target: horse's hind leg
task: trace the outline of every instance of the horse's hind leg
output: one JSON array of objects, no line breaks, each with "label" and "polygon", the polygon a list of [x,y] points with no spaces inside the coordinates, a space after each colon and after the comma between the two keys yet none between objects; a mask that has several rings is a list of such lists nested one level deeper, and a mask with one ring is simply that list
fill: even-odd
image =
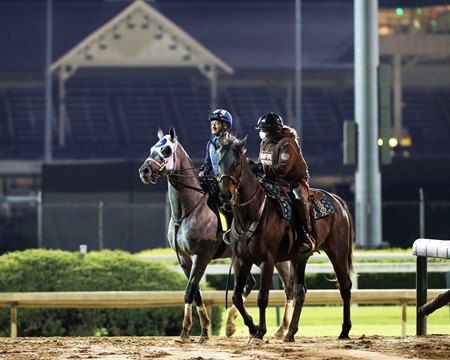
[{"label": "horse's hind leg", "polygon": [[[234,321],[237,317],[239,313],[239,311],[234,304],[232,306],[229,311],[227,320],[226,325],[226,337],[230,337],[234,334],[236,330],[236,326],[234,322]],[[255,279],[251,273],[250,273],[247,279],[247,281],[244,290],[243,300],[244,304],[247,297],[253,289],[256,283]]]},{"label": "horse's hind leg", "polygon": [[349,339],[349,333],[351,329],[352,325],[350,312],[351,306],[350,302],[351,300],[351,294],[352,282],[350,276],[350,272],[347,262],[337,261],[335,254],[329,254],[327,253],[333,265],[337,280],[339,285],[339,289],[343,303],[343,318],[342,329],[338,339]]},{"label": "horse's hind leg", "polygon": [[297,259],[294,268],[295,275],[294,286],[294,293],[295,303],[293,312],[288,332],[284,338],[284,342],[294,342],[294,336],[297,332],[301,313],[305,299],[306,294],[305,273],[306,263],[307,259],[303,257]]},{"label": "horse's hind leg", "polygon": [[279,277],[281,278],[286,298],[284,309],[284,313],[283,320],[281,325],[274,335],[274,337],[279,338],[284,338],[285,333],[288,329],[291,319],[292,315],[294,294],[293,289],[293,281],[294,275],[289,261],[274,264],[278,271]]}]

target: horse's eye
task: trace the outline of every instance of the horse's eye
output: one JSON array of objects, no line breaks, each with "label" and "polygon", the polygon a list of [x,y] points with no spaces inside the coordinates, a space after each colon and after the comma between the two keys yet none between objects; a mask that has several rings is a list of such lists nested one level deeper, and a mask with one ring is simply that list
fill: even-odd
[{"label": "horse's eye", "polygon": [[161,153],[164,157],[168,157],[172,154],[172,150],[170,146],[163,146],[160,151]]}]

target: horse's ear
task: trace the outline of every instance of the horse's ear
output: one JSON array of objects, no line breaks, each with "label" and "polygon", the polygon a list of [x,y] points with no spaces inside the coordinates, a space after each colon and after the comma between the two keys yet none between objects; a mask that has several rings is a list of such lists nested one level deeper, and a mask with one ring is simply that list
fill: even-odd
[{"label": "horse's ear", "polygon": [[238,142],[239,147],[244,148],[246,144],[248,136],[247,134],[243,139]]},{"label": "horse's ear", "polygon": [[164,135],[164,134],[161,128],[158,128],[157,135],[160,141],[163,137]]},{"label": "horse's ear", "polygon": [[169,132],[172,141],[177,138],[176,132],[174,127],[172,126],[171,125]]}]

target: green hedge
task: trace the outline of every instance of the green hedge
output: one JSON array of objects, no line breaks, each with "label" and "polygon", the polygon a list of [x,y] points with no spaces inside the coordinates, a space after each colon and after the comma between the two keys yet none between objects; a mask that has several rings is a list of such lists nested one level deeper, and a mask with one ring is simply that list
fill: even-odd
[{"label": "green hedge", "polygon": [[[55,250],[33,250],[13,252],[0,256],[0,288],[2,292],[50,292],[73,291],[145,291],[168,290],[184,290],[187,282],[185,277],[161,264],[143,260],[121,251],[90,252],[84,257],[77,253]],[[144,335],[148,336],[167,335],[175,336],[181,334],[183,307],[177,308],[107,309],[18,309],[18,336],[82,336],[105,335]],[[0,309],[0,336],[9,336],[10,329],[8,309]],[[213,334],[218,334],[221,323],[221,308],[213,308],[212,318]],[[194,327],[191,332],[194,336],[200,333],[199,321],[194,309]]]},{"label": "green hedge", "polygon": [[[416,285],[416,273],[363,273],[358,275],[358,289],[415,289]],[[308,289],[336,289],[336,283],[329,280],[334,278],[334,274],[305,274]],[[428,275],[428,288],[433,289],[449,288],[446,279],[446,273],[430,273]],[[224,290],[226,285],[226,275],[209,275],[207,278],[209,284],[219,290]],[[273,278],[275,279],[273,288],[282,289],[281,280],[277,277]],[[259,275],[254,275],[257,282],[255,289],[259,287]],[[233,280],[230,280],[229,288],[232,293],[233,290]]]}]

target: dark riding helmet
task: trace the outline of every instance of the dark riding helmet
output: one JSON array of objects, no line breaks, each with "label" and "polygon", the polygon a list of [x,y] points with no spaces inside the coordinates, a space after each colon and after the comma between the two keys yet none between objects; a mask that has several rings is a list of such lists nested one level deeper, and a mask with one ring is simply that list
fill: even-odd
[{"label": "dark riding helmet", "polygon": [[271,134],[276,134],[280,132],[284,125],[283,122],[282,118],[277,114],[273,112],[270,112],[260,117],[255,128],[256,129],[265,131]]},{"label": "dark riding helmet", "polygon": [[227,110],[221,109],[217,109],[215,110],[209,114],[209,121],[213,121],[215,120],[222,121],[228,124],[230,129],[232,128],[233,120],[232,116]]}]

